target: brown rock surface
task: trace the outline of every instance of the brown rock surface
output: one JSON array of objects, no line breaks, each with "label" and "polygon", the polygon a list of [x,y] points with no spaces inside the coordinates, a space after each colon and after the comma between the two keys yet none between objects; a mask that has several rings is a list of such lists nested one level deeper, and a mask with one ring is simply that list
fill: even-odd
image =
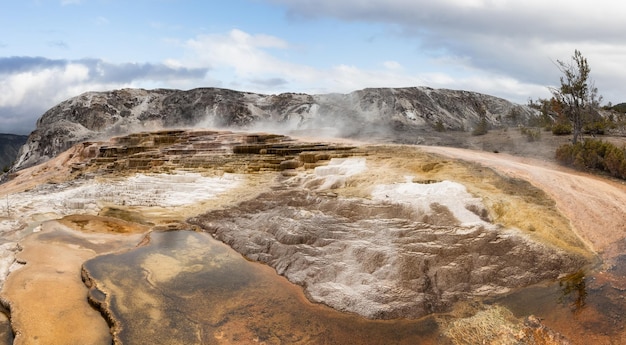
[{"label": "brown rock surface", "polygon": [[[82,263],[100,253],[132,247],[139,241],[138,235],[130,236],[121,236],[103,234],[107,229],[101,229],[97,235],[81,234],[53,221],[42,224],[42,231],[29,236],[21,242],[22,250],[16,257],[24,266],[10,274],[2,291],[1,299],[9,306],[11,314],[11,326],[15,333],[14,344],[105,344],[111,341],[108,326],[99,313],[91,307],[87,301],[87,290],[81,279],[80,270]],[[91,228],[98,228],[97,224]]]},{"label": "brown rock surface", "polygon": [[[470,152],[453,156],[453,150],[409,146],[358,146],[297,141],[280,135],[175,130],[122,136],[110,142],[81,144],[44,165],[19,171],[9,183],[3,184],[0,197],[11,196],[10,213],[0,216],[5,239],[18,242],[42,221],[72,215],[53,223],[86,232],[79,236],[46,231],[24,238],[21,260],[28,264],[10,275],[17,282],[41,275],[40,288],[47,289],[45,275],[76,279],[56,272],[42,260],[38,265],[43,271],[18,274],[37,260],[22,257],[26,253],[36,259],[27,247],[61,250],[73,269],[96,252],[111,250],[106,241],[98,244],[85,239],[115,229],[115,238],[137,228],[140,233],[150,226],[158,229],[188,229],[183,219],[193,217],[194,222],[251,259],[267,262],[279,272],[307,289],[307,296],[345,311],[354,311],[373,318],[418,317],[432,312],[448,311],[457,301],[482,301],[486,296],[519,295],[521,311],[511,302],[518,321],[531,313],[546,319],[541,321],[576,342],[585,336],[604,344],[610,338],[623,339],[621,312],[626,260],[616,254],[624,251],[621,223],[604,219],[595,210],[585,213],[585,197],[593,207],[623,214],[623,187],[568,170],[547,168],[548,164],[501,155]],[[155,333],[162,324],[177,324],[201,314],[193,308],[218,308],[201,336],[219,343],[250,341],[322,343],[327,340],[317,329],[329,329],[329,324],[318,321],[330,316],[339,343],[350,342],[350,330],[370,343],[389,343],[389,339],[434,339],[433,318],[420,326],[403,324],[401,332],[327,309],[307,318],[316,322],[293,321],[303,305],[272,295],[273,280],[262,285],[270,288],[250,294],[251,290],[226,291],[235,294],[232,298],[216,301],[210,288],[217,284],[195,270],[216,260],[205,248],[188,245],[199,250],[196,257],[184,257],[185,249],[142,261],[150,250],[162,251],[148,245],[120,255],[107,255],[90,261],[105,266],[92,283],[109,281],[133,270],[135,277],[111,288],[106,296],[93,291],[94,302],[111,298],[103,313],[114,309],[115,296],[125,296],[125,303],[117,306],[134,305],[116,318],[140,332],[142,326]],[[36,325],[26,325],[27,314],[35,311],[25,296],[16,293],[21,283],[10,283],[2,294],[14,293],[15,328],[25,330],[17,339],[37,334]],[[603,256],[606,272],[595,277],[591,274],[568,288],[568,283],[556,280],[594,260],[593,249]],[[173,297],[160,284],[177,280],[172,277],[208,281],[206,289],[191,292],[175,284],[186,295]],[[163,305],[176,305],[173,322],[151,323],[145,318],[132,319],[133,309],[141,315],[162,315],[163,311],[149,303],[161,300]],[[572,319],[569,305],[549,300],[570,290],[587,297]],[[265,325],[267,308],[253,303],[269,294],[268,305],[291,307]],[[3,243],[3,262],[10,264],[14,242]],[[199,339],[197,329],[181,329],[180,339]],[[602,238],[580,227],[595,226]],[[423,150],[440,150],[445,156],[424,153]],[[303,333],[286,332],[285,329],[303,328]],[[200,188],[203,183],[221,192]],[[537,291],[525,299],[524,291]],[[351,328],[362,321],[365,328]],[[187,298],[197,292],[191,304]],[[49,318],[59,318],[54,310]],[[567,195],[566,189],[578,188]],[[248,271],[254,277],[257,268]]]},{"label": "brown rock surface", "polygon": [[[302,285],[313,300],[372,318],[418,317],[434,312],[444,312],[456,301],[472,297],[499,294],[577,270],[585,264],[589,254],[584,245],[571,231],[545,194],[520,180],[507,179],[481,167],[448,162],[422,154],[413,148],[399,147],[367,147],[367,170],[353,176],[342,176],[342,171],[351,168],[338,165],[316,169],[316,174],[303,175],[283,180],[272,192],[261,194],[238,205],[206,213],[190,220],[249,258],[267,263],[293,282]],[[389,193],[388,200],[374,200],[371,193],[379,186],[389,183],[390,188],[412,188],[422,182],[431,183],[445,178],[464,183],[489,203],[485,206],[470,203],[451,213],[448,207],[431,201],[426,209],[416,208],[400,199],[405,191]],[[453,214],[470,209],[479,223],[464,226]],[[414,174],[410,183],[401,184],[406,174]],[[436,195],[422,196],[418,194],[413,199],[430,198],[437,201]],[[434,183],[433,193],[447,185]],[[491,218],[499,222],[500,227],[485,221]],[[516,231],[508,226],[521,226]]]}]

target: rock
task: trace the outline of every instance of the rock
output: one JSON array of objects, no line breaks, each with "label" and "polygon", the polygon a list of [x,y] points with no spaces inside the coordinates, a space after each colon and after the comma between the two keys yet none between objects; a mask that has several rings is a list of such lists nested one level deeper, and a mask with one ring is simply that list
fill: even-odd
[{"label": "rock", "polygon": [[288,93],[277,95],[266,95],[213,88],[203,88],[186,91],[159,89],[155,90],[127,89],[103,92],[89,92],[62,102],[49,110],[37,121],[37,126],[19,152],[12,170],[16,171],[46,161],[79,142],[142,131],[169,128],[209,127],[247,129],[259,129],[270,128],[276,131],[299,131],[317,136],[354,137],[368,138],[377,137],[393,138],[396,133],[411,133],[410,138],[418,138],[413,131],[418,130],[430,131],[436,128],[448,130],[469,130],[484,117],[490,127],[523,123],[538,114],[526,106],[516,105],[503,99],[472,92],[414,87],[410,88],[396,88],[365,89],[346,94],[332,94],[312,95]]},{"label": "rock", "polygon": [[[446,319],[449,309],[460,301],[479,301],[575,271],[588,262],[568,246],[541,241],[539,221],[556,228],[563,218],[543,218],[544,213],[558,213],[550,199],[531,186],[479,167],[421,153],[419,148],[398,145],[357,147],[299,141],[286,136],[237,132],[163,130],[117,137],[111,141],[81,143],[48,163],[26,170],[3,187],[30,181],[43,169],[62,164],[71,152],[75,169],[72,175],[56,171],[63,179],[13,194],[12,206],[24,221],[43,213],[54,219],[66,214],[83,213],[62,219],[82,231],[91,231],[122,223],[101,217],[114,217],[163,230],[197,229],[205,231],[253,261],[261,261],[303,288],[308,298],[346,312],[374,319],[420,318],[430,313]],[[214,317],[213,305],[205,296],[217,297],[205,284],[224,284],[224,279],[196,275],[195,268],[216,258],[200,244],[201,258],[195,257],[189,246],[173,252],[201,261],[192,263],[159,260],[147,271],[140,263],[121,260],[114,264],[118,277],[126,277],[121,292],[139,293],[129,300],[142,304],[140,284],[170,304],[172,295],[142,279],[166,274],[168,267],[190,267],[189,278],[199,278],[205,293],[180,297],[203,316]],[[531,214],[537,217],[533,233],[507,223],[491,224],[497,213],[487,200],[508,201],[511,196],[522,201],[499,209],[500,215]],[[157,320],[143,317],[128,317],[139,337],[148,334],[142,320]],[[179,279],[165,279],[172,282],[174,291],[201,291]],[[255,298],[238,296],[218,299],[225,303],[242,302],[246,310]],[[191,319],[182,314],[166,314],[189,326]],[[136,251],[107,257],[133,256],[147,248],[143,241]],[[236,268],[222,271],[228,278],[240,273]],[[157,321],[148,329],[170,330]],[[92,302],[103,300],[103,293],[92,294]],[[156,304],[149,303],[144,314],[150,315]],[[223,325],[216,321],[216,334],[222,335]],[[138,310],[122,299],[120,307]],[[189,220],[194,226],[186,226],[184,218],[204,213]],[[560,238],[566,238],[571,229],[565,226]],[[126,270],[134,270],[137,277],[128,279]],[[171,310],[183,310],[180,303],[174,302]],[[266,321],[265,315],[243,318]],[[272,303],[286,309],[285,303],[272,299]],[[111,272],[104,272],[99,281],[103,283]],[[280,325],[282,331],[299,327]],[[168,335],[186,341],[177,332]],[[231,285],[225,285],[227,294],[234,291]],[[182,332],[197,336],[191,328]],[[329,327],[314,327],[327,333]],[[93,221],[95,213],[103,221]],[[262,314],[270,310],[260,306]],[[615,274],[624,272],[616,266]],[[371,324],[392,324],[378,321]]]},{"label": "rock", "polygon": [[26,141],[28,137],[24,135],[4,134],[0,134],[0,175],[2,175],[4,168],[9,168],[13,163],[17,155],[20,148]]},{"label": "rock", "polygon": [[[495,295],[547,279],[555,279],[561,271],[574,269],[582,264],[581,258],[533,241],[516,232],[478,223],[466,226],[429,224],[423,222],[425,215],[400,204],[378,202],[355,198],[329,197],[304,190],[286,190],[266,193],[233,207],[212,211],[189,220],[250,259],[266,263],[293,282],[303,286],[311,299],[328,305],[339,310],[356,313],[369,318],[383,319],[400,318],[418,318],[432,313],[445,311],[456,302],[471,297]],[[439,205],[433,209],[439,213],[444,206]]]},{"label": "rock", "polygon": [[530,344],[547,345],[570,345],[571,343],[567,338],[544,325],[539,318],[533,315],[529,315],[524,322],[524,326],[525,326],[520,334],[520,338]]},{"label": "rock", "polygon": [[470,317],[460,318],[450,322],[441,322],[443,334],[447,341],[442,343],[459,344],[505,344],[528,345],[571,345],[570,341],[557,332],[545,326],[538,317],[531,315],[523,320],[518,319],[506,308],[495,305],[479,311]]},{"label": "rock", "polygon": [[0,288],[2,288],[4,284],[6,278],[11,271],[16,268],[16,265],[20,265],[16,261],[15,255],[21,250],[20,246],[14,242],[7,242],[0,245]]}]

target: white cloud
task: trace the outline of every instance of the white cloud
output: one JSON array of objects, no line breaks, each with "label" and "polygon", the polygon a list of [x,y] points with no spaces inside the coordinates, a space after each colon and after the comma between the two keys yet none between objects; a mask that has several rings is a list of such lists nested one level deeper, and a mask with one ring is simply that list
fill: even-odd
[{"label": "white cloud", "polygon": [[626,58],[626,41],[622,38],[626,28],[626,22],[617,13],[626,13],[626,3],[611,0],[583,1],[554,0],[550,1],[540,0],[519,1],[515,0],[446,0],[442,1],[420,0],[347,0],[343,1],[327,0],[266,0],[286,6],[290,16],[310,18],[329,17],[344,21],[387,24],[398,29],[407,40],[412,40],[423,51],[453,66],[471,69],[486,76],[491,75],[505,76],[517,80],[520,85],[544,85],[558,82],[559,73],[552,62],[557,59],[568,60],[573,53],[574,49],[578,49],[588,58],[596,84],[607,99],[617,99],[626,93],[626,86],[621,86],[626,74],[623,62]]},{"label": "white cloud", "polygon": [[523,103],[530,97],[545,96],[547,89],[543,86],[527,82],[523,82],[496,72],[486,72],[473,68],[466,58],[441,59],[442,70],[451,64],[462,70],[465,76],[454,75],[449,72],[424,72],[410,69],[394,60],[386,60],[379,63],[380,69],[366,69],[350,63],[341,63],[329,66],[315,67],[290,61],[287,57],[292,56],[293,45],[277,37],[248,33],[238,29],[222,34],[202,35],[183,43],[184,57],[177,59],[169,59],[164,63],[170,67],[210,67],[207,82],[209,86],[217,86],[264,93],[295,92],[320,93],[337,92],[348,92],[369,87],[407,87],[424,85],[439,88],[462,89],[471,90],[495,95]]},{"label": "white cloud", "polygon": [[[559,37],[584,38],[583,33],[594,35],[599,32],[606,33],[605,37],[619,37],[620,34],[612,30],[626,28],[626,23],[618,16],[612,16],[608,13],[623,13],[626,8],[626,4],[612,0],[599,0],[591,2],[560,0],[530,0],[521,2],[516,0],[448,0],[442,1],[420,0],[347,0],[343,1],[327,0],[268,0],[268,2],[284,4],[292,14],[304,17],[313,17],[328,16],[348,20],[385,22],[400,25],[406,28],[424,28],[433,30],[475,33],[484,32],[494,36],[506,36],[512,33],[520,37]],[[547,28],[554,29],[546,32]]]},{"label": "white cloud", "polygon": [[324,88],[321,92],[348,92],[369,87],[404,87],[422,85],[424,81],[419,76],[415,76],[408,75],[399,71],[383,69],[379,70],[365,70],[352,65],[337,65],[328,70],[317,71],[319,74],[318,79],[326,81],[319,86]]},{"label": "white cloud", "polygon": [[0,78],[0,126],[3,132],[26,133],[33,129],[36,120],[45,110],[66,99],[90,90],[99,91],[123,87],[131,87],[129,84],[100,83],[90,80],[88,68],[82,64],[70,63],[65,66],[31,70],[13,74]]},{"label": "white cloud", "polygon": [[84,66],[76,64],[70,64],[61,68],[49,68],[24,72],[11,75],[0,80],[0,107],[14,107],[27,102],[35,100],[39,102],[46,102],[51,103],[59,100],[59,97],[67,97],[69,92],[67,88],[76,84],[80,84],[88,78],[88,69]]},{"label": "white cloud", "polygon": [[[196,66],[227,67],[234,68],[237,74],[243,76],[263,72],[271,72],[280,69],[277,65],[282,63],[276,60],[266,49],[270,48],[279,49],[284,49],[288,47],[287,43],[275,37],[261,34],[257,35],[252,35],[240,30],[232,30],[227,34],[220,34],[202,35],[187,41],[184,46],[191,52],[191,58],[186,62]],[[169,63],[173,63],[171,59]]]},{"label": "white cloud", "polygon": [[12,57],[10,58],[0,58],[0,132],[18,131],[22,133],[31,129],[37,117],[54,105],[64,100],[88,91],[100,91],[130,87],[154,88],[186,86],[193,85],[193,81],[201,80],[206,75],[206,69],[175,68],[162,64],[137,64],[133,63],[115,64],[96,59],[70,60],[53,60],[42,58]]},{"label": "white cloud", "polygon": [[[213,80],[221,80],[226,87],[243,88],[248,91],[265,92],[273,92],[273,89],[258,88],[262,86],[269,87],[285,87],[289,81],[312,84],[318,82],[319,72],[312,67],[291,62],[280,58],[280,53],[290,49],[289,44],[280,38],[263,34],[252,34],[239,30],[233,30],[224,34],[201,35],[182,43],[184,51],[183,56],[179,58],[171,58],[166,60],[166,66],[183,66],[195,68],[210,68],[212,73],[207,77]],[[258,83],[263,80],[279,80],[284,81],[279,83]]]},{"label": "white cloud", "polygon": [[344,63],[323,67],[314,67],[289,61],[283,56],[289,56],[293,45],[276,37],[247,33],[240,30],[233,30],[224,34],[202,35],[183,43],[185,51],[184,58],[167,60],[166,64],[171,67],[186,66],[210,66],[209,76],[212,82],[220,80],[220,86],[264,93],[293,92],[322,93],[333,92],[348,92],[369,87],[406,87],[424,85],[439,88],[464,89],[495,95],[523,103],[530,97],[546,96],[547,88],[541,85],[530,82],[524,82],[500,73],[480,70],[472,67],[470,59],[464,58],[446,58],[439,61],[442,66],[453,65],[462,70],[464,77],[446,72],[424,72],[411,70],[394,60],[381,61],[378,69],[365,69],[353,64]]}]

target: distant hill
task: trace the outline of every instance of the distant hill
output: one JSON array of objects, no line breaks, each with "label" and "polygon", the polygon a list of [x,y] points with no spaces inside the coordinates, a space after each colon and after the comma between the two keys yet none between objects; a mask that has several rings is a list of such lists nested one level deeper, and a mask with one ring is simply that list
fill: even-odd
[{"label": "distant hill", "polygon": [[26,143],[28,136],[24,135],[6,134],[0,134],[0,175],[6,168],[10,167],[15,160],[17,156],[19,150],[22,145]]},{"label": "distant hill", "polygon": [[405,88],[373,88],[355,91],[347,94],[324,94],[314,95],[290,93],[267,95],[216,88],[202,88],[185,91],[161,89],[154,90],[128,89],[103,92],[89,92],[62,102],[49,110],[37,121],[37,126],[18,155],[14,168],[18,170],[46,161],[79,142],[109,138],[113,136],[165,128],[213,128],[243,130],[268,131],[297,135],[370,139],[374,137],[393,140],[401,135],[415,137],[422,131],[470,131],[481,122],[492,128],[522,124],[539,115],[537,111],[493,96],[461,90],[433,89],[428,87]]},{"label": "distant hill", "polygon": [[620,103],[611,107],[612,110],[617,111],[622,113],[626,113],[626,103]]}]

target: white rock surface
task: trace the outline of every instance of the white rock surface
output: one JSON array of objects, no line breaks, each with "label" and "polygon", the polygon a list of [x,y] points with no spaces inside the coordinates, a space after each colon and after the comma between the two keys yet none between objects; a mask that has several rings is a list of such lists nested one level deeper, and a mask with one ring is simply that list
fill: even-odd
[{"label": "white rock surface", "polygon": [[405,182],[375,186],[370,198],[344,198],[330,190],[342,187],[350,177],[367,171],[367,162],[363,157],[331,161],[328,166],[291,178],[287,184],[292,187],[261,194],[255,198],[225,209],[211,211],[190,220],[250,259],[267,263],[291,281],[303,286],[311,299],[344,311],[353,312],[369,318],[412,318],[445,311],[456,301],[477,296],[499,294],[546,279],[555,278],[564,271],[580,267],[580,258],[533,241],[517,231],[500,228],[482,219],[468,208],[478,211],[484,210],[481,201],[469,194],[463,185],[449,181],[427,184],[413,183],[410,176]]},{"label": "white rock surface", "polygon": [[408,176],[407,182],[388,185],[379,185],[375,187],[372,193],[373,200],[391,202],[405,204],[412,206],[422,213],[428,213],[431,209],[430,205],[436,203],[447,207],[460,222],[462,226],[486,225],[488,222],[481,220],[479,216],[468,210],[468,206],[473,205],[478,209],[484,208],[480,199],[476,198],[469,194],[464,186],[458,183],[449,181],[445,181],[427,184],[416,183],[410,182],[412,177]]},{"label": "white rock surface", "polygon": [[0,286],[15,264],[15,254],[19,249],[17,242],[24,236],[41,230],[40,224],[45,220],[59,218],[71,214],[97,214],[101,207],[108,205],[145,206],[155,206],[167,208],[191,205],[201,201],[213,199],[239,184],[240,178],[233,174],[225,174],[219,177],[210,177],[195,173],[181,172],[169,174],[138,174],[133,176],[99,181],[91,180],[79,180],[58,184],[44,184],[26,192],[11,194],[9,201],[10,213],[8,218],[0,219],[0,237],[11,242],[0,244]]}]

